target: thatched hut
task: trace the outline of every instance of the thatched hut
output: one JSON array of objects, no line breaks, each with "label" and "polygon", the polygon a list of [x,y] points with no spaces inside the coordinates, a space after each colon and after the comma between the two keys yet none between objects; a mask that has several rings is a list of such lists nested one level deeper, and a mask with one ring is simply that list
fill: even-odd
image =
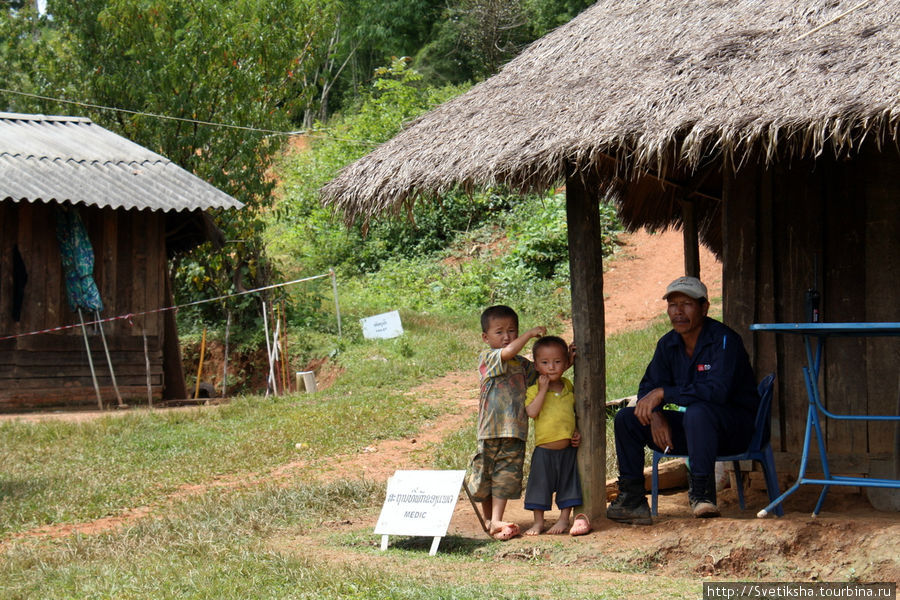
[{"label": "thatched hut", "polygon": [[[398,135],[346,169],[323,189],[324,197],[352,219],[366,219],[458,186],[470,187],[501,183],[525,190],[541,190],[566,182],[575,338],[579,351],[577,391],[581,421],[590,423],[582,456],[590,511],[597,516],[603,507],[603,461],[589,459],[604,451],[604,349],[601,259],[596,235],[598,199],[611,192],[616,198],[628,226],[682,227],[686,236],[686,272],[698,271],[692,249],[697,238],[723,257],[724,319],[743,334],[758,372],[778,371],[773,442],[781,471],[789,472],[801,449],[806,404],[800,366],[804,360],[798,340],[748,332],[751,322],[803,321],[803,293],[813,285],[821,292],[823,317],[830,321],[897,321],[900,291],[900,2],[894,0],[788,2],[649,0],[603,0],[529,47],[495,76],[414,121]],[[839,410],[895,415],[898,401],[897,342],[848,340],[829,347],[823,384],[829,404]],[[893,425],[843,422],[826,427],[833,470],[868,474],[888,467],[893,459]]]},{"label": "thatched hut", "polygon": [[[186,398],[186,392],[173,311],[152,312],[172,305],[167,257],[219,233],[213,225],[205,210],[242,207],[240,202],[161,156],[93,123],[87,118],[0,113],[0,410],[94,403],[98,393],[106,404],[135,399]],[[60,213],[81,221],[93,254],[93,279],[103,306],[100,318],[115,320],[83,329],[69,326],[81,322],[78,314],[70,307],[57,227]],[[84,320],[97,320],[89,310]],[[127,319],[114,319],[123,315],[137,315]]]}]

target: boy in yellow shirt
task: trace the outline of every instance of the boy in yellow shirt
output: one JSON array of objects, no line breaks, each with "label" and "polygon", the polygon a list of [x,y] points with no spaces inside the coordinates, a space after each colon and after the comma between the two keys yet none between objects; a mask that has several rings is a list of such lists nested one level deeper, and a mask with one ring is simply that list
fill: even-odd
[{"label": "boy in yellow shirt", "polygon": [[571,365],[570,350],[565,341],[557,336],[545,336],[536,341],[532,350],[535,369],[539,376],[537,383],[528,388],[525,401],[526,413],[534,420],[535,444],[525,496],[525,508],[534,511],[534,524],[524,534],[537,535],[544,532],[544,512],[551,509],[552,495],[556,493],[556,503],[560,510],[560,516],[556,523],[547,531],[551,534],[562,534],[568,530],[571,535],[583,535],[591,530],[589,519],[581,513],[570,521],[572,507],[583,504],[576,462],[576,449],[580,443],[580,435],[576,427],[574,407],[575,398],[572,383],[562,375]]}]

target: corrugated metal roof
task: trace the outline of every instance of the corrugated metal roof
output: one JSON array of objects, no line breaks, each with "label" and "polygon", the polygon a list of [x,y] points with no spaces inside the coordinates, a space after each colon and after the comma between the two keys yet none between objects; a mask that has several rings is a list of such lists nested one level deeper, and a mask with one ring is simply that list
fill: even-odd
[{"label": "corrugated metal roof", "polygon": [[165,158],[82,117],[32,115],[0,112],[0,200],[80,203],[101,207],[174,211],[217,208],[239,208],[243,206],[240,202]]}]

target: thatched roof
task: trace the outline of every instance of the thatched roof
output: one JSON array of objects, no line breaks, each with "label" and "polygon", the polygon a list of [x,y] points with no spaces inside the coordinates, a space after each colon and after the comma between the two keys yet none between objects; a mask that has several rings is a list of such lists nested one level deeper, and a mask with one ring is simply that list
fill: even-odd
[{"label": "thatched roof", "polygon": [[520,189],[543,190],[563,180],[567,163],[575,168],[601,167],[609,183],[660,188],[659,177],[687,177],[711,162],[722,168],[752,156],[771,161],[826,152],[853,153],[865,139],[897,142],[900,119],[900,0],[602,0],[568,23],[535,42],[495,76],[412,122],[398,135],[348,167],[323,188],[323,199],[343,211],[348,219],[367,218],[381,211],[397,211],[420,195],[443,192],[456,186],[470,187],[501,183]]}]

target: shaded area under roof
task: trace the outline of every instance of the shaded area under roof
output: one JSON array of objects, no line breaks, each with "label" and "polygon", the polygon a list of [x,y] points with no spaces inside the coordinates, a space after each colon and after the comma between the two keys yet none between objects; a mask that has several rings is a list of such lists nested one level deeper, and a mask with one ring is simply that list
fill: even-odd
[{"label": "shaded area under roof", "polygon": [[172,211],[241,208],[242,203],[167,159],[82,117],[32,115],[0,112],[0,200],[82,204],[103,208]]}]

